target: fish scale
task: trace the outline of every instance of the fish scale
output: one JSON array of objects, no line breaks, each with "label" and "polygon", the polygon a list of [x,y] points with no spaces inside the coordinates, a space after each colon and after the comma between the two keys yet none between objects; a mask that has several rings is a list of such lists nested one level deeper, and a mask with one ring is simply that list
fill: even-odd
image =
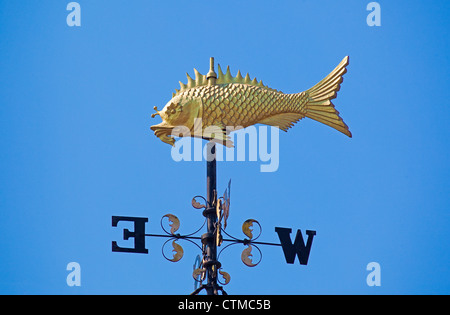
[{"label": "fish scale", "polygon": [[[203,99],[203,105],[202,122],[204,127],[209,126],[217,125],[224,128],[228,126],[235,127],[239,126],[246,127],[255,124],[264,119],[274,115],[293,112],[298,114],[305,115],[305,108],[306,98],[304,93],[294,94],[289,95],[278,92],[263,90],[264,88],[252,86],[247,86],[243,84],[226,84],[213,87],[205,86],[202,101]],[[221,95],[229,95],[227,98],[221,99]],[[231,97],[231,101],[225,101]]]}]

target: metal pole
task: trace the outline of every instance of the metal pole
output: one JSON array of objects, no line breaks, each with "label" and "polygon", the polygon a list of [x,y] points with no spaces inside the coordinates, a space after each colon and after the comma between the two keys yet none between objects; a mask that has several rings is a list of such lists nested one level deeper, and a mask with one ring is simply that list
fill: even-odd
[{"label": "metal pole", "polygon": [[216,205],[217,194],[216,191],[216,161],[215,144],[212,142],[208,142],[207,145],[207,197],[207,207],[203,213],[207,220],[207,233],[202,235],[202,239],[206,252],[204,266],[206,269],[206,276],[207,280],[206,291],[208,295],[218,295],[217,274],[217,269],[220,268],[220,264],[217,260],[217,250],[215,232],[217,220]]},{"label": "metal pole", "polygon": [[[207,279],[206,289],[207,295],[218,295],[217,272],[218,268],[220,268],[220,264],[217,260],[216,228],[218,220],[216,210],[217,195],[216,184],[216,150],[214,142],[208,142],[207,145],[207,198],[207,206],[203,213],[207,221],[207,232],[202,235],[202,242],[205,248],[205,252],[203,265],[206,270],[206,281]],[[214,70],[214,58],[210,58],[210,69],[207,75],[208,85],[212,86],[216,84],[217,75]]]}]

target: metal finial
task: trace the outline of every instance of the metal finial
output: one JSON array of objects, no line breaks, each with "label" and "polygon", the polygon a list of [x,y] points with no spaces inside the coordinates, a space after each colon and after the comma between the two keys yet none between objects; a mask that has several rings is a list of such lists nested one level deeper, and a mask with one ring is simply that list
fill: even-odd
[{"label": "metal finial", "polygon": [[216,79],[217,79],[217,75],[214,70],[214,57],[211,57],[210,60],[210,69],[207,75],[208,84],[211,85],[215,85]]}]

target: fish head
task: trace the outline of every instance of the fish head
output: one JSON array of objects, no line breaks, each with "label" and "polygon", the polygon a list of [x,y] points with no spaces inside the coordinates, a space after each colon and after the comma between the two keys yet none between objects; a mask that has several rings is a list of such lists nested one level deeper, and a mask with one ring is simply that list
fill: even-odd
[{"label": "fish head", "polygon": [[[173,146],[175,145],[174,131],[178,137],[180,133],[175,130],[188,130],[192,131],[194,126],[195,118],[198,118],[201,106],[201,99],[198,97],[190,97],[181,95],[177,95],[170,100],[161,111],[158,111],[156,107],[153,108],[158,112],[152,115],[154,118],[157,114],[162,118],[162,123],[152,126],[151,129],[160,140]],[[182,136],[186,136],[186,133],[181,133]]]}]

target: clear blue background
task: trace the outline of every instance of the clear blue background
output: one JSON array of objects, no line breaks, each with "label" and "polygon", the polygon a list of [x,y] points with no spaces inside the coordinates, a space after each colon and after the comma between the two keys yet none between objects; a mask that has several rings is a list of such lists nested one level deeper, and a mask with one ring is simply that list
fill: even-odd
[{"label": "clear blue background", "polygon": [[[381,1],[382,27],[369,27],[366,23],[368,0],[322,1],[79,1],[82,11],[82,27],[69,28],[66,23],[68,1],[0,1],[0,294],[187,294],[193,291],[192,266],[198,251],[190,243],[184,243],[185,257],[174,265],[161,256],[162,239],[146,239],[150,255],[111,253],[111,241],[120,239],[125,224],[112,228],[111,215],[148,216],[147,233],[161,233],[159,219],[167,213],[177,214],[181,221],[180,234],[197,230],[204,217],[190,206],[192,196],[205,193],[205,162],[173,162],[169,146],[158,140],[148,128],[160,120],[150,118],[154,106],[162,107],[193,67],[206,74],[211,55],[221,64],[255,76],[269,86],[290,93],[306,90],[327,75],[347,54],[352,59],[335,104],[355,136],[351,139],[313,120],[303,120],[287,133],[280,132],[280,167],[276,173],[259,173],[260,162],[218,162],[218,187],[221,192],[232,177],[232,203],[228,232],[242,238],[240,226],[248,218],[258,219],[264,229],[260,241],[277,242],[274,226],[317,230],[308,266],[286,265],[280,247],[264,247],[262,264],[250,269],[240,262],[241,245],[236,245],[223,253],[222,266],[232,277],[226,289],[230,294],[450,294],[450,237],[449,96],[450,1]],[[66,265],[73,260],[81,265],[81,287],[66,286]],[[381,265],[381,288],[366,285],[367,263],[374,261]]]}]

